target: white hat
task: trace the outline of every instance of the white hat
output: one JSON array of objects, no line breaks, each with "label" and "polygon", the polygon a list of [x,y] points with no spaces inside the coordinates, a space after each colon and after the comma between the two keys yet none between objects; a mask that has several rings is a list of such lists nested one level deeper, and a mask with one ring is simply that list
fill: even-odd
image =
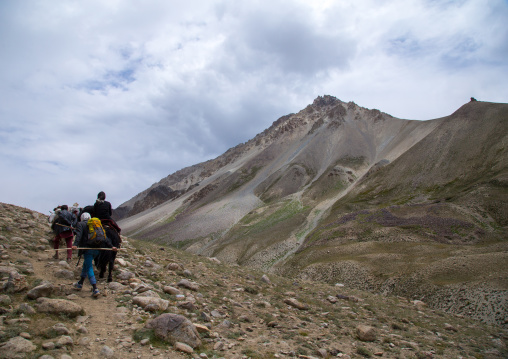
[{"label": "white hat", "polygon": [[82,214],[80,218],[81,218],[81,221],[86,221],[84,220],[88,221],[91,217],[89,213],[86,212],[82,213]]}]

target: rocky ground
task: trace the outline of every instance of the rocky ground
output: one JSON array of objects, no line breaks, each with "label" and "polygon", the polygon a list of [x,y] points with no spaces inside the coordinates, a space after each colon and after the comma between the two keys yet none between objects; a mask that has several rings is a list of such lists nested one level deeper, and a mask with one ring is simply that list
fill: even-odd
[{"label": "rocky ground", "polygon": [[461,316],[454,316],[429,309],[422,301],[410,301],[401,297],[380,296],[347,288],[339,283],[334,286],[314,282],[296,281],[239,267],[225,265],[213,258],[195,256],[166,247],[125,238],[117,259],[113,282],[99,281],[100,296],[93,299],[87,281],[82,291],[75,291],[72,285],[79,276],[81,265],[76,267],[77,258],[70,264],[52,259],[53,253],[49,246],[51,235],[45,215],[8,204],[0,204],[0,358],[305,358],[362,358],[367,357],[400,358],[506,358],[508,331],[498,326],[483,324]]}]

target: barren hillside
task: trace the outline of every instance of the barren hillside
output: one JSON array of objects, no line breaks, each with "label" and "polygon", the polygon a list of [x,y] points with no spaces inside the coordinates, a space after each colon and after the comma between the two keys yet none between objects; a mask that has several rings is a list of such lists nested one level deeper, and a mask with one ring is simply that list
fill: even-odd
[{"label": "barren hillside", "polygon": [[112,283],[99,278],[100,297],[93,298],[87,281],[82,291],[76,291],[72,285],[78,278],[80,271],[75,254],[71,263],[55,261],[49,245],[52,236],[44,214],[7,204],[0,204],[0,312],[0,358],[137,358],[263,359],[272,358],[363,358],[367,357],[400,358],[505,358],[508,353],[506,345],[508,331],[496,325],[487,325],[463,316],[451,315],[428,307],[425,302],[406,298],[372,294],[341,283],[331,285],[321,282],[291,279],[242,267],[226,265],[215,258],[196,256],[169,247],[123,237],[122,249],[118,254]]}]

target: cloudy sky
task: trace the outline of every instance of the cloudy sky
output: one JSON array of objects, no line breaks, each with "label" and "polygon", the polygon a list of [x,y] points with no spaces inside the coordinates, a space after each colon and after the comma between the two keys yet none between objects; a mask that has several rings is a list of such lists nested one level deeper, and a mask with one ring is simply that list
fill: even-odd
[{"label": "cloudy sky", "polygon": [[326,94],[370,108],[376,108],[400,118],[426,120],[449,115],[473,96],[483,101],[508,102],[508,0],[369,0],[287,1],[143,0],[32,1],[2,0],[0,6],[0,200],[46,213],[59,204],[92,204],[98,192],[104,189],[114,208],[164,177],[184,167],[217,157],[229,148],[252,138],[281,116],[301,110],[318,96]]}]

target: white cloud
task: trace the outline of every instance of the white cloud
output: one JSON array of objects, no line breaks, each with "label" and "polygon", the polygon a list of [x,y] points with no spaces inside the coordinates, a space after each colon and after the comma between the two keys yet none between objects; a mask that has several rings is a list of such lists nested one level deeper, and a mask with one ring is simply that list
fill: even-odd
[{"label": "white cloud", "polygon": [[83,205],[92,203],[100,190],[105,190],[114,207],[176,170],[214,157],[261,132],[280,116],[302,109],[318,95],[328,94],[371,108],[377,108],[398,117],[424,120],[448,115],[473,96],[485,101],[506,102],[508,91],[506,84],[508,45],[508,4],[504,1],[469,0],[457,1],[409,0],[379,1],[370,0],[342,1],[205,1],[169,2],[158,0],[139,2],[130,0],[71,2],[41,0],[30,2],[3,1],[0,5],[0,96],[2,103],[0,110],[0,201],[14,203],[44,212],[58,204],[78,202]]}]

